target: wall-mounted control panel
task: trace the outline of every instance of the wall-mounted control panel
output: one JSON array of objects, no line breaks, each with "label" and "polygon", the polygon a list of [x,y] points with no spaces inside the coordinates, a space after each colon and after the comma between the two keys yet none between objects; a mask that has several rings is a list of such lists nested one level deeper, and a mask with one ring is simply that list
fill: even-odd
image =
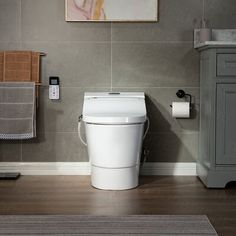
[{"label": "wall-mounted control panel", "polygon": [[59,77],[51,76],[53,77],[49,77],[49,99],[54,100],[58,100],[60,96],[59,81]]}]

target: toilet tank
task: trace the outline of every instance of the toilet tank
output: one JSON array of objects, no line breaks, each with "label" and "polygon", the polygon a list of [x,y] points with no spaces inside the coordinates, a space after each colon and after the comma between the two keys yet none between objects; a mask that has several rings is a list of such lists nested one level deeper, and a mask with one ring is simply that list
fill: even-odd
[{"label": "toilet tank", "polygon": [[84,97],[83,112],[83,121],[87,123],[100,124],[133,124],[144,123],[146,120],[145,94],[142,92],[115,92],[107,93],[104,92],[100,93],[85,93]]}]

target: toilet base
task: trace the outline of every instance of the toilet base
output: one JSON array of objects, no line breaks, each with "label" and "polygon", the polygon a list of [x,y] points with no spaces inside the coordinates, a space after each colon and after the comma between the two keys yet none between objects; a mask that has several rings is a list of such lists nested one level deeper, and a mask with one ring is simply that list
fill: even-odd
[{"label": "toilet base", "polygon": [[91,185],[96,188],[106,190],[124,190],[134,188],[138,186],[139,167],[138,165],[136,166],[124,168],[104,168],[91,165]]}]

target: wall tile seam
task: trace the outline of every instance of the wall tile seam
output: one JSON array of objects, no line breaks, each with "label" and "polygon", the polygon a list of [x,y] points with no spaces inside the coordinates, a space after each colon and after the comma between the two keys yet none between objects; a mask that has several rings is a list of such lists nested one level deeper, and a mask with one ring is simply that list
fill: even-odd
[{"label": "wall tile seam", "polygon": [[19,32],[19,46],[21,50],[22,48],[22,0],[20,0],[19,15],[19,24],[18,22],[19,30],[18,28]]},{"label": "wall tile seam", "polygon": [[113,88],[124,89],[130,88],[134,89],[138,88],[137,89],[141,88],[146,89],[144,88],[148,89],[152,88],[150,89],[177,89],[181,88],[186,89],[200,89],[200,87],[198,86],[158,86],[146,87],[148,86],[139,87],[135,86],[137,87],[123,87],[117,86],[119,87],[114,86]]},{"label": "wall tile seam", "polygon": [[[116,89],[143,89],[141,90],[147,89],[148,91],[148,89],[152,90],[157,89],[181,89],[194,89],[198,90],[201,88],[199,87],[191,87],[179,86],[177,87],[173,86],[165,87],[167,86],[150,87],[144,86],[146,87],[128,87],[130,86],[124,87],[120,87],[112,86],[113,90]],[[107,90],[108,93],[110,91],[110,87],[98,87],[100,86],[94,87],[95,86],[90,87],[76,86],[76,85],[72,87],[73,86],[68,86],[60,85],[60,88],[63,89],[102,89]],[[48,89],[49,87],[49,85],[43,83],[40,87],[42,89]],[[122,91],[125,92],[127,91]]]},{"label": "wall tile seam", "polygon": [[[165,41],[152,40],[148,41],[149,40],[141,41],[143,40],[137,41],[132,40],[128,41],[110,41],[112,40],[104,41],[81,41],[59,40],[29,40],[31,41],[25,40],[21,40],[23,41],[16,40],[11,42],[18,42],[24,44],[43,43],[56,43],[61,44],[65,43],[72,44],[110,44],[111,42],[117,44],[126,44],[130,43],[137,44],[169,44],[191,44],[189,43],[193,44],[193,41],[169,41],[165,40]],[[1,44],[1,42],[3,43],[10,42],[8,41],[0,41]]]},{"label": "wall tile seam", "polygon": [[[102,88],[110,90],[110,87],[101,87],[103,86],[99,87],[100,86],[94,87],[95,86],[90,87],[76,86],[76,85],[72,87],[73,86],[60,85],[60,89],[68,88],[69,89],[87,89],[85,88],[94,89],[98,89]],[[43,81],[41,86],[40,84],[40,88],[44,89],[48,89],[49,87],[50,86],[45,83]],[[62,77],[61,80],[63,79]],[[71,84],[73,84],[72,82]]]},{"label": "wall tile seam", "polygon": [[1,39],[0,44],[19,44],[22,42],[18,40],[14,41],[10,41],[8,40],[4,41],[6,40],[2,40]]},{"label": "wall tile seam", "polygon": [[202,0],[202,19],[205,19],[206,18],[205,14],[206,12],[206,7],[205,0]]},{"label": "wall tile seam", "polygon": [[165,40],[165,41],[152,40],[148,41],[149,40],[141,41],[143,40],[138,41],[134,41],[130,40],[131,41],[113,41],[114,44],[126,44],[130,43],[137,44],[191,44],[189,43],[193,44],[195,42],[191,41],[169,41]]},{"label": "wall tile seam", "polygon": [[174,130],[170,130],[168,131],[159,131],[153,132],[155,131],[150,131],[147,133],[147,137],[149,135],[161,135],[172,134],[176,134],[191,135],[197,135],[198,137],[199,131],[182,131]]},{"label": "wall tile seam", "polygon": [[[52,43],[56,44],[54,43],[63,44],[67,43],[70,44],[91,44],[89,43],[94,44],[110,44],[111,42],[110,40],[104,41],[77,41],[63,40],[65,41],[61,40],[24,40],[23,38],[22,43],[25,44],[29,44],[38,43],[36,44],[43,43]],[[9,42],[7,41],[0,41],[0,43],[3,42]],[[14,41],[12,42],[16,42],[18,41]]]},{"label": "wall tile seam", "polygon": [[112,21],[110,25],[111,27],[111,40],[110,38],[111,42],[111,47],[110,54],[111,52],[110,57],[110,78],[111,76],[110,81],[110,90],[112,93],[113,89],[113,45],[112,36],[113,38],[112,33],[113,35],[112,27],[113,29],[112,24],[113,24]]},{"label": "wall tile seam", "polygon": [[[68,86],[60,85],[61,90],[62,89],[66,89],[64,88],[69,89],[88,89],[86,88],[91,89],[98,89],[102,88],[103,89],[108,89],[109,91],[110,87],[101,87],[97,86],[99,87],[93,87],[95,86],[91,87],[76,86],[76,85],[72,87],[73,86]],[[49,85],[43,83],[40,87],[40,88],[44,89],[48,89],[49,87]]]},{"label": "wall tile seam", "polygon": [[[172,129],[174,130],[164,131],[154,131],[156,132],[152,131],[148,132],[148,134],[171,134],[169,133],[187,134],[198,135],[199,131],[179,131]],[[42,132],[40,131],[36,133],[39,134],[54,134],[52,133],[61,134],[78,134],[78,132],[74,131],[46,131]],[[25,141],[26,141],[28,140],[23,141],[22,139],[23,145]],[[33,139],[28,139],[31,140],[35,140]]]},{"label": "wall tile seam", "polygon": [[[167,161],[169,160],[165,161],[161,161],[163,160],[157,161],[148,160],[150,161],[146,162],[147,163],[159,163],[160,164],[165,163],[163,164],[167,163],[178,164],[176,165],[180,164],[187,163],[195,164],[196,162],[196,160],[192,161],[183,161],[179,162]],[[190,167],[186,167],[187,169]]]},{"label": "wall tile seam", "polygon": [[23,159],[23,142],[24,141],[20,140],[20,160],[22,163]]}]

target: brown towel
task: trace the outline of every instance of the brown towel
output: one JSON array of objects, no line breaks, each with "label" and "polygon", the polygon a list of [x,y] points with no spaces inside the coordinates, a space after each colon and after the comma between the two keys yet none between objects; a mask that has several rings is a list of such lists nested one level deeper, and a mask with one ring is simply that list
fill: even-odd
[{"label": "brown towel", "polygon": [[40,53],[38,52],[32,52],[31,70],[31,77],[32,75],[31,80],[32,82],[39,83],[40,77],[39,79],[40,70],[39,72],[40,66]]},{"label": "brown towel", "polygon": [[3,81],[3,63],[4,59],[3,61],[4,57],[4,53],[2,52],[0,52],[0,82]]},{"label": "brown towel", "polygon": [[13,52],[4,52],[4,70],[3,75],[4,81],[8,82],[17,81],[31,81],[31,57],[32,52],[17,52],[11,51]]},{"label": "brown towel", "polygon": [[4,52],[0,52],[0,81],[7,82],[34,82],[39,83],[39,73],[40,53],[36,52],[26,51],[6,51]]}]

